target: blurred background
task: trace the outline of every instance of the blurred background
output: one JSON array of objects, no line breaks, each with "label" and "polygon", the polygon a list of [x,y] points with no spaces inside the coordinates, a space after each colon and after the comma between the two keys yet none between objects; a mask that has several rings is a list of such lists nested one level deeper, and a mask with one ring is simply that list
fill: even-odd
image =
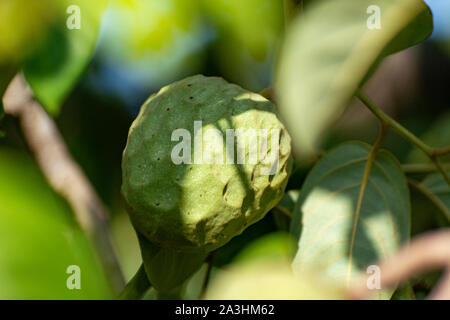
[{"label": "blurred background", "polygon": [[[127,279],[135,273],[141,262],[137,239],[126,214],[120,193],[121,179],[121,155],[126,142],[128,129],[146,98],[164,85],[197,73],[220,76],[247,89],[257,92],[271,86],[278,52],[284,34],[283,5],[281,0],[114,0],[104,13],[94,58],[61,109],[55,120],[73,156],[83,168],[111,213],[111,226],[121,265]],[[0,140],[0,299],[57,298],[111,298],[109,291],[89,243],[77,226],[68,206],[47,184],[27,147],[16,120],[10,116],[2,120],[2,129],[7,135]],[[433,35],[424,43],[388,58],[368,84],[368,92],[378,104],[408,128],[436,147],[450,141],[450,101],[449,97],[450,69],[450,0],[426,0],[434,13],[435,27]],[[285,255],[287,225],[282,216],[268,214],[265,219],[218,251],[214,266],[219,267],[258,251],[258,245],[273,245],[265,254]],[[332,130],[326,144],[329,148],[345,139],[362,139],[373,143],[377,133],[376,120],[355,101]],[[422,162],[427,160],[396,135],[389,135],[385,145],[403,162]],[[80,265],[83,275],[83,290],[68,291],[65,286],[66,268],[72,264]],[[203,267],[188,285],[187,297],[195,298],[200,291]],[[289,189],[298,189],[304,177],[301,169],[289,185]],[[414,214],[420,215],[420,198],[413,195],[413,208],[419,208]],[[430,227],[440,223],[437,218],[425,218]],[[15,29],[12,25],[8,32],[13,33]]]}]

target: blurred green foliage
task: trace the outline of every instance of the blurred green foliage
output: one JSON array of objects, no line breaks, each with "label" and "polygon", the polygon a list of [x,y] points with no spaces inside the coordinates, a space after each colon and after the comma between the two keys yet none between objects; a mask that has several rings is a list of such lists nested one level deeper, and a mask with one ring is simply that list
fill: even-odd
[{"label": "blurred green foliage", "polygon": [[[23,66],[24,73],[28,83],[31,87],[35,97],[45,108],[48,112],[54,115],[58,114],[64,100],[76,84],[91,60],[96,43],[100,27],[101,18],[109,0],[58,0],[54,6],[58,14],[55,14],[55,24],[45,30],[45,39],[25,62]],[[73,8],[77,6],[76,10],[68,10]],[[67,24],[72,25],[70,29]]]},{"label": "blurred green foliage", "polygon": [[43,30],[55,20],[55,7],[52,0],[2,0],[0,3],[0,62],[5,61],[10,61],[19,62],[33,47],[38,46],[44,35]]},{"label": "blurred green foliage", "polygon": [[[0,153],[0,299],[103,299],[112,298],[109,289],[90,244],[74,220],[70,208],[49,188],[36,165],[24,154],[2,147]],[[70,274],[66,274],[66,270],[71,265],[78,265],[81,270],[81,290],[68,290],[66,282]]]}]

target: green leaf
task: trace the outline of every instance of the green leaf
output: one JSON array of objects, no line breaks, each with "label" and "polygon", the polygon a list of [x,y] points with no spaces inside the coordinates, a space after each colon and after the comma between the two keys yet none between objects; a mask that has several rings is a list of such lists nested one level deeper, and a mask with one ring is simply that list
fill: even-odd
[{"label": "green leaf", "polygon": [[[289,129],[298,155],[308,157],[314,154],[327,127],[341,115],[346,105],[358,87],[384,56],[411,46],[425,39],[432,31],[433,26],[431,12],[422,0],[380,0],[375,2],[371,0],[327,0],[312,4],[293,24],[286,37],[277,74],[276,88],[279,98],[279,110]],[[377,5],[381,11],[381,29],[368,30],[367,21],[371,15],[365,12],[370,5]]]},{"label": "green leaf", "polygon": [[399,286],[395,292],[392,297],[392,300],[416,300],[413,287],[410,281],[407,281],[407,282]]},{"label": "green leaf", "polygon": [[272,232],[253,241],[244,247],[233,260],[235,262],[263,261],[261,263],[268,261],[272,261],[290,262],[293,257],[295,244],[290,234],[286,232]]},{"label": "green leaf", "polygon": [[[322,274],[341,285],[349,285],[366,275],[366,267],[395,253],[402,243],[408,241],[410,233],[410,208],[409,193],[404,175],[398,162],[388,151],[380,150],[373,162],[367,179],[363,179],[370,152],[370,146],[362,143],[353,142],[338,146],[321,159],[309,174],[302,188],[294,213],[291,229],[292,234],[298,239],[298,250],[293,263],[294,270],[301,273],[303,269],[321,270]],[[389,299],[394,290],[376,290],[374,298]]]},{"label": "green leaf", "polygon": [[[89,63],[93,54],[97,40],[102,14],[109,0],[98,0],[94,1],[86,0],[62,0],[58,3],[60,6],[59,11],[61,15],[59,22],[49,33],[45,42],[24,64],[24,74],[33,91],[36,98],[46,109],[51,115],[57,115],[60,109],[62,104],[81,76]],[[65,11],[72,5],[77,5],[80,9],[80,20],[81,22],[80,29],[69,29],[66,22],[73,16]]]},{"label": "green leaf", "polygon": [[[55,194],[47,184],[36,165],[22,153],[13,152],[5,148],[0,148],[0,299],[108,299],[112,297],[106,280],[97,261],[95,254],[89,242],[75,222],[72,213],[65,202]],[[69,276],[66,272],[69,265],[76,265],[80,267],[81,290],[69,290],[66,285]]]}]

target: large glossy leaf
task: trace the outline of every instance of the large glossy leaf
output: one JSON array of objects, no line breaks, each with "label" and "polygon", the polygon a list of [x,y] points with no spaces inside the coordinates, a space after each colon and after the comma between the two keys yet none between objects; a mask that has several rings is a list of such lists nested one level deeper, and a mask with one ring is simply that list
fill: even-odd
[{"label": "large glossy leaf", "polygon": [[[2,147],[0,151],[0,299],[107,299],[112,297],[106,280],[97,261],[89,242],[77,225],[69,208],[51,189],[46,183],[35,164],[23,154],[10,151]],[[66,285],[67,280],[70,275],[65,272],[70,265],[76,265],[80,267],[81,275],[81,290],[69,290]]]},{"label": "large glossy leaf", "polygon": [[[298,250],[292,266],[298,273],[305,269],[320,270],[323,275],[343,285],[348,285],[357,280],[365,273],[368,266],[395,253],[401,244],[409,239],[410,231],[410,208],[409,193],[404,175],[398,162],[389,152],[383,150],[378,153],[372,164],[368,180],[363,179],[370,152],[370,146],[362,143],[352,142],[336,147],[317,163],[308,176],[301,190],[299,199],[295,209],[291,229],[294,236],[298,238]],[[376,290],[374,298],[388,299],[394,290]]]},{"label": "large glossy leaf", "polygon": [[[313,4],[296,20],[286,37],[277,74],[276,86],[279,97],[279,109],[292,135],[297,155],[311,156],[316,150],[321,138],[329,125],[343,112],[346,104],[353,95],[356,89],[384,56],[416,44],[431,34],[433,26],[431,12],[422,0],[323,0]],[[373,5],[380,7],[381,29],[369,29],[367,20],[372,16],[366,12]]]},{"label": "large glossy leaf", "polygon": [[[24,65],[24,74],[33,91],[35,96],[50,114],[56,115],[65,99],[75,85],[90,61],[96,44],[102,14],[109,0],[59,0],[57,3],[61,15],[59,23],[53,28],[48,36],[46,41],[31,57]],[[67,26],[67,21],[76,21],[71,19],[77,11],[66,10],[71,6],[78,6],[80,9],[80,29],[69,29]]]}]

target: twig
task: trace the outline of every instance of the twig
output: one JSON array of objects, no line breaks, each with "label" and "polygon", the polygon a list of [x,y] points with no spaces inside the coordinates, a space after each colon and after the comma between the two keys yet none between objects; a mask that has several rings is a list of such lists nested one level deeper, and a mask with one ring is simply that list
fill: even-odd
[{"label": "twig", "polygon": [[441,200],[441,199],[434,194],[423,185],[411,179],[408,179],[408,184],[415,189],[421,193],[431,201],[441,212],[446,220],[450,223],[450,210]]},{"label": "twig", "polygon": [[[383,288],[391,287],[413,276],[431,269],[444,268],[444,274],[441,280],[427,298],[433,300],[450,299],[450,229],[445,229],[440,231],[430,232],[414,239],[402,249],[395,256],[380,264],[381,286]],[[365,284],[354,288],[349,291],[348,296],[353,299],[363,299],[368,296],[370,292]]]},{"label": "twig", "polygon": [[433,148],[432,148],[426,144],[419,138],[412,133],[386,114],[379,108],[375,105],[372,102],[362,91],[359,91],[355,94],[373,114],[379,118],[382,122],[386,124],[392,128],[398,133],[417,147],[430,157],[433,153]]},{"label": "twig", "polygon": [[438,157],[434,156],[432,156],[431,159],[433,163],[434,163],[436,167],[443,177],[444,179],[447,183],[450,188],[450,177],[447,173],[447,172],[440,161]]},{"label": "twig", "polygon": [[138,300],[142,299],[146,292],[151,288],[151,284],[148,279],[145,270],[143,263],[141,265],[137,272],[134,276],[128,283],[118,297],[118,299],[123,300]]},{"label": "twig", "polygon": [[450,154],[450,146],[446,146],[448,147],[437,148],[434,150],[433,151],[433,155],[436,156],[440,156],[448,154]]},{"label": "twig", "polygon": [[450,177],[440,163],[438,157],[446,154],[450,151],[450,147],[438,148],[433,148],[429,146],[425,143],[419,138],[400,124],[390,117],[379,108],[359,89],[355,94],[368,109],[383,123],[387,125],[393,129],[399,134],[414,145],[425,153],[435,165],[449,185],[450,187]]},{"label": "twig", "polygon": [[108,214],[106,209],[79,165],[72,158],[55,123],[38,102],[34,100],[32,93],[22,74],[18,74],[11,82],[3,98],[5,113],[18,118],[27,143],[42,171],[51,187],[66,200],[71,207],[79,224],[91,241],[112,288],[114,293],[120,292],[124,285],[124,279],[116,255],[115,255],[108,228]]},{"label": "twig", "polygon": [[[402,166],[402,170],[407,174],[428,174],[433,173],[438,171],[438,168],[432,163],[419,163],[415,164],[403,164]],[[442,165],[446,171],[450,170],[450,163],[444,163]]]}]

